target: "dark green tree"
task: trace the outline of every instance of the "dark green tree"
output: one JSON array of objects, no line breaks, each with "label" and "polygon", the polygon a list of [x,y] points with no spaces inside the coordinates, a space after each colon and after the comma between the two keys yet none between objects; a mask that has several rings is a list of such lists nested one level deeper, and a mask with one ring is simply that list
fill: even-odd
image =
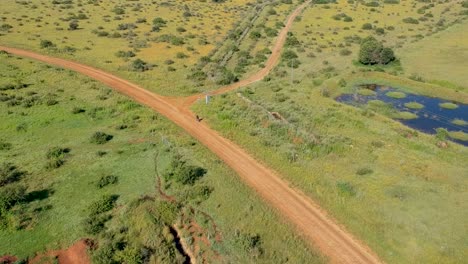
[{"label": "dark green tree", "polygon": [[370,36],[362,40],[360,48],[359,57],[359,61],[363,64],[369,65],[378,64],[387,64],[395,59],[394,51],[389,48],[385,47],[381,43],[373,37]]}]

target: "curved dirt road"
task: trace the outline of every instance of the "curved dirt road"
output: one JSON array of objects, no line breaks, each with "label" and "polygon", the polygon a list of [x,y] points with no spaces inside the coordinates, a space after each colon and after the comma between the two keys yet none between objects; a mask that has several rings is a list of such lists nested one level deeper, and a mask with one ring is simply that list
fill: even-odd
[{"label": "curved dirt road", "polygon": [[[132,98],[136,101],[157,111],[185,130],[192,136],[198,140],[212,151],[229,166],[238,173],[241,178],[251,187],[260,194],[263,199],[276,209],[287,219],[294,224],[300,234],[315,247],[319,248],[333,263],[382,263],[380,259],[365,245],[356,239],[322,210],[315,202],[301,192],[290,187],[288,182],[284,180],[276,173],[253,158],[241,148],[223,137],[203,123],[197,122],[187,106],[193,103],[200,95],[192,96],[184,99],[182,105],[172,98],[161,96],[148,91],[130,82],[100,70],[78,63],[58,58],[51,57],[24,50],[0,46],[0,49],[19,56],[27,57],[79,72],[103,83],[123,94]],[[309,2],[307,2],[296,9],[289,18],[286,27],[281,31],[272,54],[267,62],[266,67],[247,79],[215,91],[211,94],[218,94],[232,90],[262,79],[274,67],[277,62],[289,28],[296,17]]]},{"label": "curved dirt road", "polygon": [[[303,10],[306,7],[312,2],[309,0],[298,7],[291,13],[286,22],[285,26],[279,33],[277,37],[271,54],[266,62],[264,67],[257,72],[247,78],[235,83],[225,86],[213,91],[207,92],[211,95],[216,95],[228,92],[253,83],[261,80],[270,73],[270,72],[277,64],[281,55],[281,51],[284,45],[289,31],[295,19]],[[184,98],[183,107],[187,108],[191,105],[197,100],[204,97],[206,94],[198,94]]]}]

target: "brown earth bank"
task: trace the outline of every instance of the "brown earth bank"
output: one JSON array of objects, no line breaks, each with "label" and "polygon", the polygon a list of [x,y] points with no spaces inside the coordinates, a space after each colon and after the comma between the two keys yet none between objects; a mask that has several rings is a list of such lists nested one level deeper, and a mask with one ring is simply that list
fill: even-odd
[{"label": "brown earth bank", "polygon": [[[378,256],[362,242],[357,239],[323,210],[319,205],[300,191],[291,187],[289,183],[272,170],[256,160],[240,147],[222,136],[203,122],[198,122],[188,107],[202,95],[197,95],[185,98],[169,98],[152,93],[128,81],[95,68],[75,62],[43,55],[24,50],[0,46],[0,49],[16,55],[31,58],[81,73],[103,83],[140,103],[149,107],[163,115],[185,130],[208,148],[235,171],[236,171],[241,179],[252,188],[268,203],[287,220],[295,226],[299,234],[314,247],[318,248],[332,263],[382,263]],[[309,1],[298,7],[288,19],[287,24],[278,37],[271,55],[264,68],[250,77],[237,83],[223,87],[211,94],[221,94],[260,80],[265,77],[278,61],[287,33],[295,18],[310,2]],[[78,258],[79,254],[72,254],[67,257],[71,260]]]}]

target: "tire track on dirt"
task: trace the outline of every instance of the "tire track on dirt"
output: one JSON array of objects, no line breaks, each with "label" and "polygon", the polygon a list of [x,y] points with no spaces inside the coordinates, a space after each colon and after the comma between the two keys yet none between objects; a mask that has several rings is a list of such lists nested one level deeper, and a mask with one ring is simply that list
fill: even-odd
[{"label": "tire track on dirt", "polygon": [[[72,70],[81,73],[101,82],[136,101],[149,107],[163,115],[185,130],[212,151],[229,166],[252,188],[268,203],[276,209],[297,228],[298,233],[314,246],[321,250],[333,263],[382,263],[380,259],[364,244],[356,239],[341,226],[312,200],[300,191],[289,187],[289,183],[281,178],[278,174],[257,161],[241,148],[229,140],[223,137],[204,123],[197,122],[188,107],[204,95],[199,94],[185,98],[171,98],[157,95],[130,82],[113,75],[80,63],[52,57],[24,50],[0,46],[0,49],[19,56],[27,57]],[[300,6],[290,15],[285,26],[278,36],[271,54],[263,69],[245,79],[212,92],[213,95],[227,92],[263,79],[278,62],[288,32],[294,20],[310,2],[310,0]]]}]

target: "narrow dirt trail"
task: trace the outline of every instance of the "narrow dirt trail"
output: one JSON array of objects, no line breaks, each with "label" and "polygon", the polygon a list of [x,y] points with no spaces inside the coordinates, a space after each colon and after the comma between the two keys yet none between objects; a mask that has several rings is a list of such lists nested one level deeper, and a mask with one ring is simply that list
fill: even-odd
[{"label": "narrow dirt trail", "polygon": [[[356,239],[323,210],[311,199],[298,190],[291,188],[289,183],[281,178],[278,174],[257,161],[240,147],[223,137],[204,123],[197,122],[188,107],[203,95],[197,95],[182,99],[171,98],[158,95],[144,89],[128,81],[95,68],[75,62],[43,55],[24,50],[0,46],[0,49],[16,55],[30,58],[72,70],[83,74],[103,83],[140,103],[149,107],[163,115],[185,130],[212,151],[229,166],[252,188],[268,203],[272,206],[296,227],[298,232],[312,245],[318,248],[333,263],[382,263],[378,256],[374,253],[364,244]],[[213,92],[212,94],[220,94],[244,86],[262,79],[277,63],[289,29],[296,16],[311,2],[309,1],[298,7],[290,16],[286,26],[279,35],[273,51],[264,68],[250,77],[237,83],[222,88]]]}]

